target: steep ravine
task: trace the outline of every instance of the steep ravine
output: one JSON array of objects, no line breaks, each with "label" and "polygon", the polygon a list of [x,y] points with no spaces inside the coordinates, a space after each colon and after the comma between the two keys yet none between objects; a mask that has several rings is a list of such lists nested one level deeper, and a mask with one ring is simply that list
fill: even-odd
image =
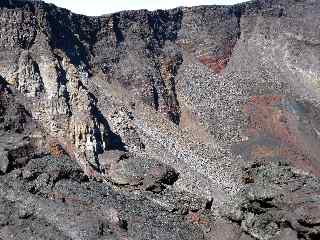
[{"label": "steep ravine", "polygon": [[150,12],[146,10],[127,11],[96,17],[82,16],[41,1],[1,0],[0,8],[0,239],[219,239],[238,240],[295,239],[314,240],[320,237],[320,191],[319,186],[320,166],[318,146],[320,142],[319,102],[320,46],[320,2],[312,0],[257,0],[233,6],[203,6]]}]

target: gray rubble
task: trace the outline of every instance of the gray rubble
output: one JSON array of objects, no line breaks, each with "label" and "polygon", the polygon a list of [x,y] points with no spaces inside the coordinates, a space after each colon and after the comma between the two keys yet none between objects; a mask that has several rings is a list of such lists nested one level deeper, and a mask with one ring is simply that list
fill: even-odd
[{"label": "gray rubble", "polygon": [[152,11],[125,11],[98,17],[83,16],[41,1],[0,0],[0,240],[51,239],[85,240],[90,239],[148,240],[152,239],[211,240],[313,240],[320,239],[320,118],[319,98],[320,64],[320,2],[312,0],[256,0],[232,6],[203,6]]}]

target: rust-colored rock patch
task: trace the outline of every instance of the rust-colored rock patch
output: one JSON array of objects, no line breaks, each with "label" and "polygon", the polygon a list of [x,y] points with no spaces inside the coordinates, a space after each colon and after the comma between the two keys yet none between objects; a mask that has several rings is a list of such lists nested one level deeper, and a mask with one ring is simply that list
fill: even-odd
[{"label": "rust-colored rock patch", "polygon": [[289,100],[282,96],[252,96],[249,100],[243,107],[243,112],[248,116],[248,123],[245,132],[249,140],[239,144],[242,146],[237,146],[237,151],[249,160],[284,160],[289,162],[298,169],[311,174],[320,176],[320,163],[317,157],[320,153],[318,148],[320,141],[316,133],[316,126],[318,122],[314,112],[318,110],[311,104],[301,103],[294,100]]},{"label": "rust-colored rock patch", "polygon": [[208,54],[200,56],[199,59],[200,62],[205,65],[216,74],[221,74],[226,67],[231,57],[233,48],[234,48],[234,44],[230,44],[225,47],[222,54],[215,56]]}]

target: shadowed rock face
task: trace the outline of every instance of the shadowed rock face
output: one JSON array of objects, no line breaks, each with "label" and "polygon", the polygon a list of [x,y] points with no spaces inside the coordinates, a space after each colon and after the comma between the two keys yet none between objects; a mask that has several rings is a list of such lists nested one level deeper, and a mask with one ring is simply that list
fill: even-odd
[{"label": "shadowed rock face", "polygon": [[82,16],[40,1],[1,0],[0,5],[0,239],[219,239],[238,240],[295,239],[314,240],[320,237],[319,140],[320,2],[312,0],[258,0],[233,6],[203,6],[150,12],[145,10],[127,11],[96,17]]}]

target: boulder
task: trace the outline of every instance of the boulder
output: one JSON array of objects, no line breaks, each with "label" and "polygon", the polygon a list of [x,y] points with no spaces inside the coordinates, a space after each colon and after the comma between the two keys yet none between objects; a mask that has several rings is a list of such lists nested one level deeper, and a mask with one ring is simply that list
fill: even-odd
[{"label": "boulder", "polygon": [[8,152],[2,149],[0,149],[0,172],[2,173],[6,173],[8,169],[9,165],[9,163]]}]

